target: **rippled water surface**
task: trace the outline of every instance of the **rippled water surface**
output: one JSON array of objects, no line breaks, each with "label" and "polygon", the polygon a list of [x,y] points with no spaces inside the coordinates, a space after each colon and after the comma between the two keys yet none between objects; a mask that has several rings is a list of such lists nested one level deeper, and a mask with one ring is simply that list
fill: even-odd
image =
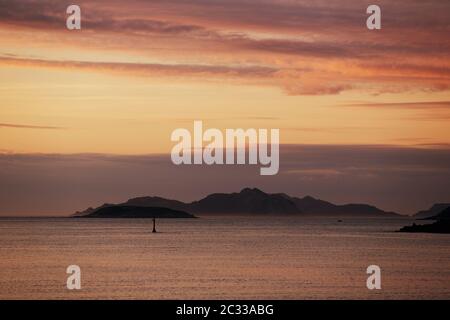
[{"label": "rippled water surface", "polygon": [[[450,235],[394,233],[398,228],[412,222],[407,219],[346,219],[340,224],[335,219],[317,218],[217,218],[158,220],[158,234],[151,234],[151,220],[115,219],[0,219],[0,298],[19,299],[76,299],[81,298],[114,299],[310,299],[382,298],[391,299],[439,298],[450,299]],[[82,272],[82,291],[70,291],[66,289],[66,267],[72,264],[80,265]],[[380,265],[382,272],[382,291],[369,291],[366,287],[366,267],[372,264]]]}]

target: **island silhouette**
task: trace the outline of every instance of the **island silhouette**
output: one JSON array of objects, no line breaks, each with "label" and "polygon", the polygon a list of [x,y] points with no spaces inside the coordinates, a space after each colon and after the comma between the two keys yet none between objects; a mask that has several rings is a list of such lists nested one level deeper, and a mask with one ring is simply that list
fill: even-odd
[{"label": "island silhouette", "polygon": [[414,223],[410,226],[406,226],[400,229],[399,232],[425,233],[450,233],[450,207],[446,208],[439,213],[431,217],[423,219],[421,220],[436,220],[434,223],[430,224],[418,225]]},{"label": "island silhouette", "polygon": [[433,205],[428,209],[426,210],[422,210],[418,212],[414,215],[415,218],[420,219],[433,217],[435,216],[444,210],[450,207],[450,203],[437,203]]},{"label": "island silhouette", "polygon": [[376,207],[366,204],[350,204],[338,205],[308,196],[301,198],[293,197],[283,193],[266,193],[257,188],[244,188],[240,192],[228,193],[213,193],[199,200],[188,203],[180,201],[154,196],[139,197],[130,199],[123,203],[111,204],[106,203],[96,208],[90,208],[72,215],[72,217],[127,217],[131,218],[144,217],[190,218],[196,215],[231,215],[240,214],[257,216],[262,215],[318,216],[343,217],[401,217],[397,213],[384,211]]},{"label": "island silhouette", "polygon": [[136,206],[116,205],[111,206],[104,206],[88,214],[84,215],[77,215],[73,217],[96,218],[162,218],[196,218],[193,215],[186,212],[160,207],[142,207]]}]

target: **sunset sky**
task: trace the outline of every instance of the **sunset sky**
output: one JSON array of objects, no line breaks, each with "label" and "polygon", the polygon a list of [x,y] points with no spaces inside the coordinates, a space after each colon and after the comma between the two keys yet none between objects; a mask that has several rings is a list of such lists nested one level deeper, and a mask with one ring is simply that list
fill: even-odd
[{"label": "sunset sky", "polygon": [[[389,199],[387,189],[377,183],[387,195],[369,191],[372,181],[363,181],[352,188],[364,190],[364,195],[347,191],[347,195],[329,191],[330,185],[326,182],[310,190],[307,184],[300,191],[293,186],[299,170],[282,171],[277,184],[266,181],[250,181],[275,192],[288,185],[294,196],[310,193],[340,202],[364,201],[407,213],[446,199],[441,190],[450,179],[450,165],[442,159],[448,159],[450,140],[450,2],[409,0],[385,1],[204,0],[90,1],[18,1],[0,0],[0,163],[0,177],[10,185],[3,184],[0,190],[0,201],[7,203],[0,213],[51,212],[69,211],[76,207],[104,202],[118,200],[134,194],[158,194],[189,199],[214,191],[238,191],[230,189],[246,185],[247,181],[200,186],[188,194],[166,186],[147,183],[119,192],[72,196],[69,206],[51,206],[47,200],[35,207],[25,191],[42,178],[52,191],[59,188],[59,182],[49,182],[41,176],[31,181],[27,161],[47,155],[62,157],[81,154],[112,155],[116,156],[167,155],[171,149],[170,133],[176,128],[185,127],[191,129],[194,120],[203,120],[205,127],[226,128],[280,128],[281,144],[322,149],[341,147],[350,164],[354,159],[354,149],[371,150],[376,147],[395,152],[413,152],[416,164],[383,165],[384,157],[377,164],[377,174],[382,175],[395,167],[397,175],[420,173],[423,189],[413,189],[405,176],[400,176],[397,185],[408,189],[402,200]],[[77,3],[82,9],[82,31],[66,30],[66,7]],[[366,6],[375,3],[382,8],[382,29],[371,31],[366,28]],[[336,179],[335,163],[329,158],[329,165],[316,168],[310,165],[305,173],[327,179]],[[16,207],[17,200],[27,201],[30,207]],[[412,204],[406,202],[420,195],[424,196]],[[88,177],[78,188],[90,184]]]}]

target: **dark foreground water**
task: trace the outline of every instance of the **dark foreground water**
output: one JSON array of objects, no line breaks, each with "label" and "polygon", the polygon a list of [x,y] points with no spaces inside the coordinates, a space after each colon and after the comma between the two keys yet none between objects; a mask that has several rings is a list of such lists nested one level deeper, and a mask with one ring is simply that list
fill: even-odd
[{"label": "dark foreground water", "polygon": [[[2,218],[0,222],[0,298],[55,299],[93,298],[98,299],[314,299],[376,298],[397,299],[436,298],[450,299],[450,235],[394,233],[398,228],[412,221],[407,219],[346,219],[340,224],[335,219],[279,218],[209,218],[178,220],[158,220],[159,233],[151,234],[151,220],[26,219],[14,219]],[[382,272],[382,291],[369,291],[366,287],[366,267],[373,264],[380,265]],[[72,264],[81,266],[82,291],[69,291],[66,287],[66,267]]]}]

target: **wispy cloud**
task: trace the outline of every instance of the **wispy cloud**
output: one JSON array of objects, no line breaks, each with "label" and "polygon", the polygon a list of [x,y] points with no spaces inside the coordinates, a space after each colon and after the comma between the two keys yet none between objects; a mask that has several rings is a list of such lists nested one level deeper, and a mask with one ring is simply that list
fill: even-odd
[{"label": "wispy cloud", "polygon": [[18,124],[4,123],[0,123],[0,128],[6,128],[25,129],[37,129],[54,130],[58,130],[67,129],[63,127],[52,126],[48,126],[30,125]]},{"label": "wispy cloud", "polygon": [[404,109],[424,109],[428,110],[433,109],[441,109],[445,110],[450,109],[450,101],[427,101],[423,102],[399,102],[391,103],[393,102],[379,103],[349,103],[344,106],[351,107],[356,107],[377,108],[381,108]]},{"label": "wispy cloud", "polygon": [[44,67],[53,68],[70,68],[92,70],[129,74],[139,76],[196,76],[203,77],[207,75],[211,76],[242,77],[267,77],[272,75],[279,71],[273,68],[258,66],[235,66],[206,65],[172,64],[133,63],[110,62],[74,61],[69,60],[63,61],[54,60],[36,59],[20,58],[0,57],[0,63],[11,65]]},{"label": "wispy cloud", "polygon": [[[312,95],[335,94],[358,87],[358,83],[353,83],[345,78],[340,80],[340,72],[329,73],[325,76],[318,70],[291,68],[280,66],[199,64],[171,64],[108,62],[64,60],[53,60],[0,55],[0,64],[13,66],[69,69],[76,69],[88,71],[101,72],[138,77],[175,77],[183,80],[190,79],[199,81],[212,80],[230,80],[240,84],[275,86],[280,88],[290,95]],[[446,84],[440,79],[424,79],[412,87],[432,88],[434,90],[444,90],[450,87],[450,83]],[[371,80],[356,76],[354,80],[358,79],[362,82]],[[392,86],[385,87],[387,91],[392,90]],[[390,86],[394,79],[387,82]],[[406,89],[411,89],[409,84]],[[355,104],[352,106],[364,106]],[[369,107],[370,104],[363,104]]]}]

